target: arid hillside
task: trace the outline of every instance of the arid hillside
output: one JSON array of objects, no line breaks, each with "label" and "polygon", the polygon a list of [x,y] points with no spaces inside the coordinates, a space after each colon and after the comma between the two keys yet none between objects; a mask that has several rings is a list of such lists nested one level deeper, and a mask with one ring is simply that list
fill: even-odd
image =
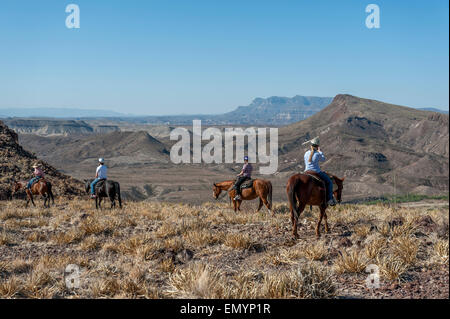
[{"label": "arid hillside", "polygon": [[62,167],[75,164],[80,165],[87,164],[91,166],[96,163],[97,159],[101,157],[107,158],[110,165],[130,166],[138,164],[142,165],[153,163],[167,163],[169,160],[169,154],[165,145],[150,135],[146,132],[141,131],[139,132],[113,132],[105,134],[94,134],[82,136],[77,135],[65,137],[64,136],[46,137],[28,134],[20,135],[20,143],[31,146],[34,149],[39,149],[39,156],[50,161],[56,165]]},{"label": "arid hillside", "polygon": [[46,175],[46,179],[52,183],[54,187],[54,191],[55,195],[62,195],[66,196],[79,195],[82,193],[82,186],[81,182],[59,172],[53,167],[44,162],[39,160],[36,156],[22,148],[18,143],[18,135],[0,121],[0,200],[9,199],[11,195],[11,190],[13,181],[28,180],[33,177],[32,173],[33,171],[32,167],[35,162],[39,162]]},{"label": "arid hillside", "polygon": [[449,115],[424,111],[346,95],[337,95],[329,106],[320,112],[303,121],[281,128],[279,132],[280,150],[282,170],[292,170],[303,166],[303,155],[308,146],[302,144],[316,136],[320,137],[322,149],[327,156],[327,162],[323,165],[324,169],[346,177],[346,193],[356,196],[375,196],[383,194],[404,193],[436,194],[448,192],[449,186]]}]

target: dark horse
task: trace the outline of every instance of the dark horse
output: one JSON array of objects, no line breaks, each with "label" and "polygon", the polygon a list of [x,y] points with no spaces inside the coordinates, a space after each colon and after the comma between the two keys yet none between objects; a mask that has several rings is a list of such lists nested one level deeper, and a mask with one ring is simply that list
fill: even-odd
[{"label": "dark horse", "polygon": [[[287,184],[287,195],[290,207],[291,216],[291,220],[293,227],[293,237],[298,238],[297,228],[298,220],[306,205],[319,206],[320,210],[320,214],[316,230],[316,236],[320,238],[320,226],[323,218],[325,221],[325,231],[329,233],[329,227],[327,221],[326,208],[329,206],[326,204],[325,189],[323,183],[312,176],[314,173],[306,172],[307,173],[296,174],[290,177]],[[340,204],[342,200],[342,196],[343,184],[345,177],[341,179],[333,175],[328,174],[333,182],[334,189],[333,194]]]},{"label": "dark horse", "polygon": [[28,183],[24,181],[15,182],[13,185],[13,189],[12,196],[21,189],[25,189],[26,195],[27,193],[27,198],[26,207],[28,207],[30,200],[34,206],[36,206],[33,199],[33,195],[40,195],[44,197],[44,207],[50,207],[50,200],[54,206],[54,197],[52,191],[52,186],[50,182],[45,181],[45,179],[41,179],[33,184],[30,189],[26,188]]},{"label": "dark horse", "polygon": [[[111,208],[116,207],[116,197],[119,203],[119,207],[122,208],[122,202],[120,188],[120,184],[111,180],[104,180],[100,181],[96,184],[95,191],[96,198],[95,199],[96,209],[101,208],[101,203],[104,198],[109,198],[111,202]],[[87,193],[90,194],[90,186],[94,179],[90,180],[85,180],[85,188]]]},{"label": "dark horse", "polygon": [[272,215],[273,217],[274,213],[272,211],[272,186],[271,182],[266,180],[260,179],[254,179],[253,183],[251,188],[242,189],[241,194],[242,200],[241,200],[234,200],[237,192],[233,189],[229,191],[233,186],[235,181],[232,180],[216,183],[213,184],[213,198],[218,199],[221,191],[228,191],[230,199],[233,203],[234,211],[240,210],[240,206],[243,199],[244,200],[252,200],[258,198],[260,199],[257,211],[258,213],[262,206],[264,204]]}]

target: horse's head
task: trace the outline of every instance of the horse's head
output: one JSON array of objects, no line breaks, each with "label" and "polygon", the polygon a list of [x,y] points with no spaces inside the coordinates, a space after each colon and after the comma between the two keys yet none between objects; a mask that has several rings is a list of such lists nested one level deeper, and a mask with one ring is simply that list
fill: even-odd
[{"label": "horse's head", "polygon": [[214,182],[213,187],[213,197],[217,200],[222,190],[220,187],[218,187]]},{"label": "horse's head", "polygon": [[343,183],[345,179],[345,177],[341,179],[336,176],[333,176],[333,178],[337,186],[337,189],[333,191],[333,195],[334,195],[338,203],[341,203],[342,201],[342,197]]}]

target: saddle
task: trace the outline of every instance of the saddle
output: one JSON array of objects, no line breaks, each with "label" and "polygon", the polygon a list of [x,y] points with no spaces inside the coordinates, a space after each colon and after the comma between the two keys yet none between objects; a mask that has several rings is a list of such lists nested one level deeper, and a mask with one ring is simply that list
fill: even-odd
[{"label": "saddle", "polygon": [[[325,182],[321,179],[317,173],[313,171],[306,171],[302,174],[309,176],[313,178],[317,185],[321,187],[321,190],[324,190],[326,193],[326,186]],[[328,176],[331,179],[332,183],[333,192],[337,190],[338,187],[336,183],[334,178],[329,174],[325,172]]]},{"label": "saddle", "polygon": [[319,186],[326,186],[324,181],[320,177],[317,172],[313,171],[306,171],[302,174],[312,177],[314,181],[318,182]]},{"label": "saddle", "polygon": [[102,179],[98,181],[95,186],[96,189],[101,189],[104,185],[106,181],[106,179]]},{"label": "saddle", "polygon": [[30,185],[32,186],[36,184],[37,183],[42,182],[47,183],[47,182],[44,177],[42,177],[38,179],[33,181],[34,182]]},{"label": "saddle", "polygon": [[[240,188],[241,190],[243,189],[252,188],[253,186],[254,179],[250,179],[245,181],[241,184]],[[234,184],[236,181],[235,179]]]}]

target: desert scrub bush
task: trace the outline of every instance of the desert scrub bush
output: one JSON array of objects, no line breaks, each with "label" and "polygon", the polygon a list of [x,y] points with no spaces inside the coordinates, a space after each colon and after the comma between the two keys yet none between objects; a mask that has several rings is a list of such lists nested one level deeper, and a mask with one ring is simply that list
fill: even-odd
[{"label": "desert scrub bush", "polygon": [[367,261],[364,255],[359,251],[353,249],[349,252],[345,251],[341,252],[335,262],[335,269],[337,273],[360,273],[364,271],[366,267]]},{"label": "desert scrub bush", "polygon": [[388,223],[382,223],[378,228],[379,233],[383,236],[385,237],[389,237],[391,229]]},{"label": "desert scrub bush", "polygon": [[416,238],[406,235],[402,235],[404,236],[395,237],[392,241],[390,246],[392,251],[395,256],[401,259],[404,263],[408,265],[412,265],[416,262],[417,258],[417,254],[419,247],[419,245]]},{"label": "desert scrub bush", "polygon": [[370,259],[375,259],[381,254],[382,250],[386,248],[387,241],[385,238],[381,237],[379,238],[373,238],[366,244],[365,248],[365,252],[366,256]]},{"label": "desert scrub bush", "polygon": [[358,237],[362,239],[367,237],[369,234],[371,230],[371,225],[369,224],[364,224],[362,225],[356,225],[354,228],[354,232]]},{"label": "desert scrub bush", "polygon": [[250,236],[246,234],[234,233],[230,233],[225,235],[225,237],[224,244],[229,247],[239,249],[249,249],[253,247],[254,243]]},{"label": "desert scrub bush", "polygon": [[51,240],[57,244],[62,245],[72,244],[80,242],[84,237],[85,235],[84,231],[78,229],[78,230],[72,229],[74,230],[70,230],[67,232],[60,232],[52,236]]},{"label": "desert scrub bush", "polygon": [[391,281],[400,280],[403,274],[407,271],[408,267],[404,262],[404,261],[397,257],[390,255],[386,255],[377,259],[377,265],[379,269],[381,277]]},{"label": "desert scrub bush", "polygon": [[301,266],[299,269],[298,272],[300,286],[299,293],[299,297],[304,298],[323,299],[328,298],[332,298],[335,296],[336,290],[333,279],[332,278],[332,274],[325,268],[312,263]]},{"label": "desert scrub bush", "polygon": [[99,239],[94,236],[90,236],[81,241],[80,246],[81,249],[87,251],[94,251],[100,248],[101,248],[101,243]]},{"label": "desert scrub bush", "polygon": [[268,253],[263,256],[260,260],[259,264],[271,264],[277,266],[279,266],[285,264],[297,264],[299,260],[302,256],[302,252],[300,249],[296,248],[292,247],[294,248],[282,249],[280,250],[274,253],[275,252]]},{"label": "desert scrub bush", "polygon": [[391,227],[391,233],[392,237],[398,237],[409,236],[413,234],[416,230],[416,227],[415,222],[412,218],[411,220],[407,221],[401,225]]},{"label": "desert scrub bush", "polygon": [[433,249],[435,254],[442,263],[448,263],[449,261],[449,242],[450,241],[446,240],[439,239],[434,245]]},{"label": "desert scrub bush", "polygon": [[218,236],[209,230],[205,229],[201,229],[203,230],[193,230],[183,234],[182,239],[187,243],[185,244],[191,245],[195,247],[198,247],[203,248],[203,247],[219,243],[221,242],[221,236]]},{"label": "desert scrub bush", "polygon": [[307,264],[301,265],[297,271],[290,271],[282,273],[272,273],[265,276],[261,285],[256,291],[257,298],[281,299],[290,298],[303,298],[314,299],[318,298],[322,299],[327,298],[331,298],[335,296],[336,288],[333,282],[332,275],[324,268],[311,263]]},{"label": "desert scrub bush", "polygon": [[92,288],[91,291],[94,298],[111,297],[113,297],[121,293],[121,286],[118,279],[116,278],[103,278],[96,281],[92,284]]},{"label": "desert scrub bush", "polygon": [[21,285],[19,281],[16,277],[10,277],[10,278],[3,280],[0,279],[0,298],[4,299],[8,298],[12,298],[16,296],[20,291],[20,287]]},{"label": "desert scrub bush", "polygon": [[179,298],[196,298],[200,299],[223,298],[224,294],[223,287],[220,283],[223,275],[220,271],[208,265],[195,263],[196,264],[191,264],[187,267],[182,269],[177,269],[174,273],[170,275],[169,282],[169,287],[166,292],[170,297]]},{"label": "desert scrub bush", "polygon": [[328,250],[327,250],[325,242],[320,241],[312,245],[307,245],[303,250],[302,255],[306,258],[312,261],[316,261],[324,259],[326,255]]},{"label": "desert scrub bush", "polygon": [[114,222],[113,220],[105,221],[101,221],[96,218],[92,217],[88,217],[87,219],[82,221],[79,227],[81,231],[83,231],[85,235],[99,235],[103,233],[107,234],[112,232],[115,227],[114,226]]},{"label": "desert scrub bush", "polygon": [[163,272],[170,273],[171,273],[175,270],[175,266],[174,261],[172,258],[165,258],[161,260],[158,265],[158,269]]}]

